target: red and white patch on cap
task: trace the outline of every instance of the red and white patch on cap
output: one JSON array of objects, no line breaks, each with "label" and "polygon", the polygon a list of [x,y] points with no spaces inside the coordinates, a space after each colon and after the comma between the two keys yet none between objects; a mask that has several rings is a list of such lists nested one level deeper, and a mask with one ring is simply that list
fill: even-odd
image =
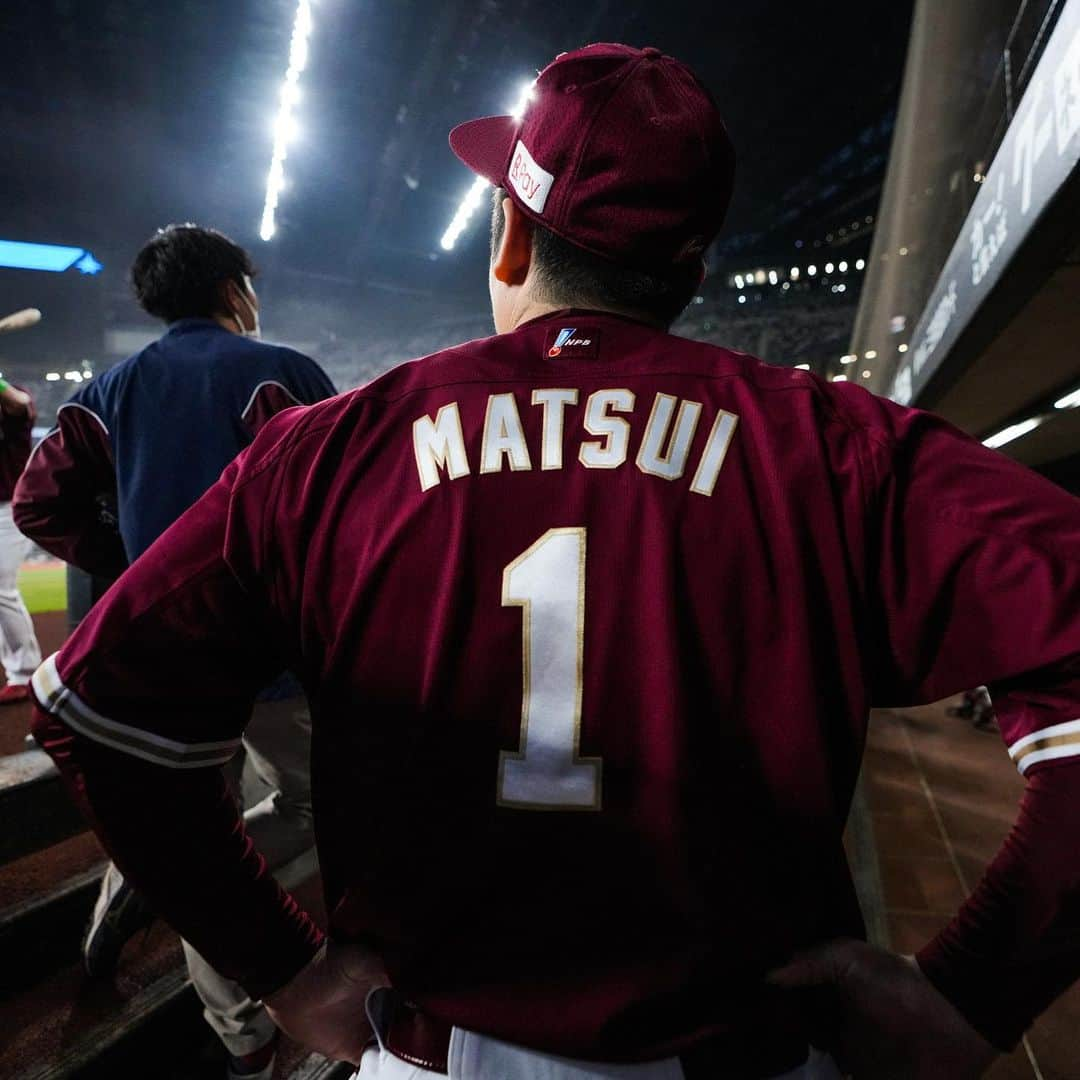
[{"label": "red and white patch on cap", "polygon": [[522,142],[518,140],[508,173],[508,178],[515,191],[527,206],[538,214],[542,214],[555,177],[538,165]]}]

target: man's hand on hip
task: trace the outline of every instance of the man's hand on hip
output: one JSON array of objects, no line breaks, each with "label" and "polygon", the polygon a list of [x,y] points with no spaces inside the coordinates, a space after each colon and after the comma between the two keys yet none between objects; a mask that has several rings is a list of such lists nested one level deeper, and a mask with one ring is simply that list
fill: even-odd
[{"label": "man's hand on hip", "polygon": [[271,1019],[294,1041],[331,1059],[359,1065],[365,1046],[372,1037],[365,1008],[367,994],[374,988],[390,984],[378,956],[362,946],[328,942],[289,983],[263,1000]]},{"label": "man's hand on hip", "polygon": [[983,1075],[998,1053],[927,980],[913,960],[854,940],[836,940],[796,956],[788,965],[770,974],[769,982],[782,987],[803,990],[820,989],[828,1000],[832,1045],[826,1047],[835,1055],[842,1069],[858,1080],[941,1080],[975,1080]]}]

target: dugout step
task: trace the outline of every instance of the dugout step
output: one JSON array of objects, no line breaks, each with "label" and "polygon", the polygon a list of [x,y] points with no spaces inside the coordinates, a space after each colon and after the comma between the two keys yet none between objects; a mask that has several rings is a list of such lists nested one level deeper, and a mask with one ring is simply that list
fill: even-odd
[{"label": "dugout step", "polygon": [[0,834],[0,866],[31,853],[44,849],[85,830],[86,824],[64,790],[58,770],[44,751],[35,749],[0,758],[0,821],[5,822]]},{"label": "dugout step", "polygon": [[0,911],[0,970],[4,971],[4,992],[11,993],[29,986],[64,966],[78,961],[82,939],[92,911],[106,866],[103,862],[64,881],[46,892]]}]

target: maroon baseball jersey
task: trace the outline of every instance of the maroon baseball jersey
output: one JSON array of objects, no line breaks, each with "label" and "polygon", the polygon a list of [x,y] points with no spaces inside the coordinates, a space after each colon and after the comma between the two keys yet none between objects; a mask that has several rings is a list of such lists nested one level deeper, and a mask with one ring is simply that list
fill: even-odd
[{"label": "maroon baseball jersey", "polygon": [[313,708],[313,807],[332,935],[377,947],[398,986],[424,1010],[461,1026],[570,1056],[628,1060],[660,1057],[706,1039],[727,1040],[764,1076],[805,1056],[806,1020],[762,976],[801,946],[863,931],[841,844],[871,706],[931,700],[989,682],[1005,738],[1029,774],[1080,754],[1080,687],[1067,661],[1079,651],[1080,503],[929,414],[613,316],[566,310],[397,368],[359,391],[273,419],[215,487],[142,557],[35,679],[39,736],[72,778],[120,866],[214,965],[260,995],[283,984],[311,954],[319,936],[249,848],[216,768],[236,750],[254,692],[284,665],[301,674]]}]

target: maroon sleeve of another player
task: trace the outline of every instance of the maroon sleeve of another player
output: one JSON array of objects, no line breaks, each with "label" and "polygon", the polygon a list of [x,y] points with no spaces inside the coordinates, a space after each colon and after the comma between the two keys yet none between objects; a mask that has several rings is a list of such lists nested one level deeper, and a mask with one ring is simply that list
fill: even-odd
[{"label": "maroon sleeve of another player", "polygon": [[257,692],[282,668],[285,648],[278,621],[256,586],[239,581],[233,565],[257,565],[266,508],[273,498],[274,465],[292,437],[289,417],[281,417],[227,469],[223,477],[136,562],[85,619],[60,652],[41,665],[32,682],[36,702],[34,735],[58,764],[68,788],[117,865],[154,906],[217,969],[240,983],[257,999],[285,984],[314,955],[322,936],[307,915],[274,880],[246,834],[241,815],[228,792],[220,767],[237,749]]},{"label": "maroon sleeve of another player", "polygon": [[116,478],[109,435],[102,420],[94,413],[78,403],[70,403],[59,409],[56,426],[31,454],[15,486],[12,500],[14,521],[19,530],[51,554],[90,573],[109,578],[117,577],[128,564],[114,515],[108,509],[115,506]]},{"label": "maroon sleeve of another player", "polygon": [[856,407],[871,415],[867,433],[873,477],[870,526],[876,533],[876,568],[871,581],[878,651],[873,676],[873,704],[884,705],[931,701],[980,684],[988,684],[1008,753],[1029,783],[1017,823],[993,865],[956,918],[919,956],[927,975],[993,1044],[1010,1048],[1038,1014],[1080,973],[1080,663],[1080,500],[933,416],[848,392]]},{"label": "maroon sleeve of another player", "polygon": [[254,438],[267,422],[285,409],[303,404],[292,392],[281,383],[276,381],[263,381],[256,386],[242,414],[241,419]]}]

